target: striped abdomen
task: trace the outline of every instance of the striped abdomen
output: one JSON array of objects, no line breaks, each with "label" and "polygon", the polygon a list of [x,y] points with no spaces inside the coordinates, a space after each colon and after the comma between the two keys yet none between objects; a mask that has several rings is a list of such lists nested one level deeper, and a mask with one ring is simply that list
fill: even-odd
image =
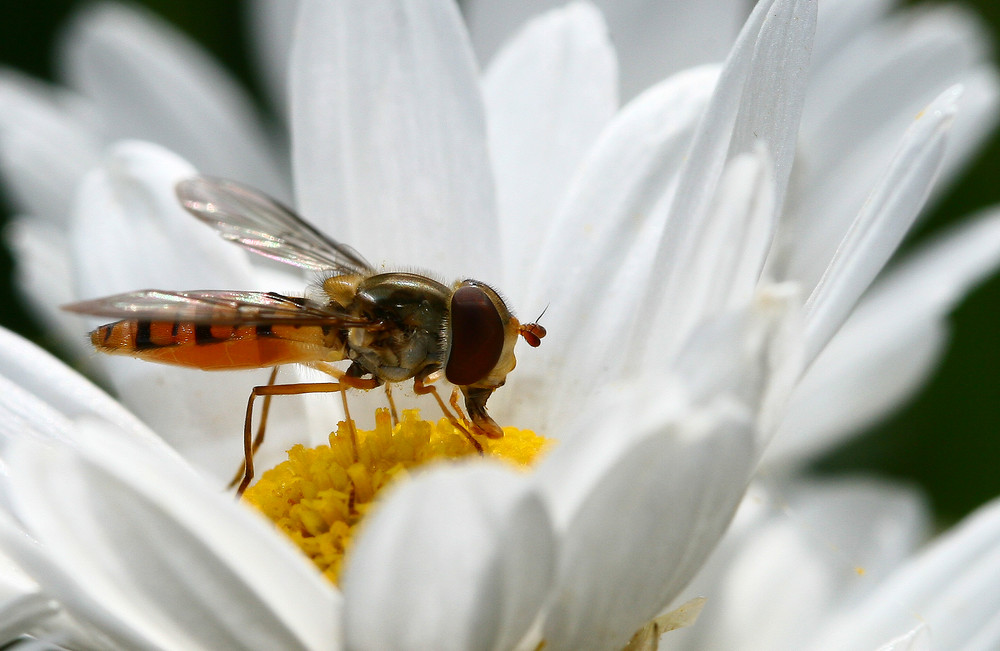
[{"label": "striped abdomen", "polygon": [[130,355],[151,361],[210,370],[229,370],[268,367],[283,364],[322,361],[335,361],[343,359],[343,346],[336,331],[318,326],[259,325],[243,326],[196,324],[187,322],[165,322],[142,320],[125,320],[102,326],[91,332],[91,340],[96,349],[106,353]]}]

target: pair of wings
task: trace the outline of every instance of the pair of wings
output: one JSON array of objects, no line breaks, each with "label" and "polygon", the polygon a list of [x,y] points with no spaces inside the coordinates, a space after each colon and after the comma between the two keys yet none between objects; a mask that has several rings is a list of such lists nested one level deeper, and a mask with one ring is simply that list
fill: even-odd
[{"label": "pair of wings", "polygon": [[[335,275],[352,274],[369,275],[375,272],[372,266],[350,247],[330,239],[277,201],[255,190],[232,181],[202,176],[197,176],[177,183],[176,192],[183,207],[196,217],[216,230],[223,238],[262,256],[308,270],[327,272]],[[64,309],[79,313],[120,319],[206,323],[222,325],[266,325],[271,324],[312,325],[373,326],[372,322],[347,314],[336,307],[301,298],[285,296],[271,292],[213,290],[187,291],[142,290],[66,305]]]}]

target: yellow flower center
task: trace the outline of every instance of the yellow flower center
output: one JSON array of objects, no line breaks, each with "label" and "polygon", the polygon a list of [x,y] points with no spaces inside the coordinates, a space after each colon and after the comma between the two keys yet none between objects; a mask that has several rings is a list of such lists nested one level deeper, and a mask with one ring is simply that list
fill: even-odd
[{"label": "yellow flower center", "polygon": [[[348,424],[341,422],[329,438],[329,444],[313,448],[296,445],[288,451],[288,459],[265,473],[256,484],[245,490],[244,499],[261,511],[310,557],[324,575],[335,583],[356,528],[380,491],[392,481],[407,475],[410,469],[435,461],[460,458],[479,454],[464,434],[444,418],[435,423],[420,420],[418,410],[405,410],[399,423],[393,426],[387,409],[378,409],[374,431],[357,431],[357,450]],[[534,432],[507,427],[501,439],[477,438],[486,457],[502,459],[521,467],[530,465],[549,442]]]}]

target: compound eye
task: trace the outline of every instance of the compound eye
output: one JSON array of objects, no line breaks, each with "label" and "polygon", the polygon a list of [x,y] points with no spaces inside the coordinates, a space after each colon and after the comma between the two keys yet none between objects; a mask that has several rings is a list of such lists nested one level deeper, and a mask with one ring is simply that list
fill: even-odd
[{"label": "compound eye", "polygon": [[488,375],[496,365],[501,355],[505,340],[504,325],[497,308],[483,289],[474,285],[465,285],[456,290],[451,299],[451,347],[445,369],[446,378],[453,384],[462,386],[474,384]]}]

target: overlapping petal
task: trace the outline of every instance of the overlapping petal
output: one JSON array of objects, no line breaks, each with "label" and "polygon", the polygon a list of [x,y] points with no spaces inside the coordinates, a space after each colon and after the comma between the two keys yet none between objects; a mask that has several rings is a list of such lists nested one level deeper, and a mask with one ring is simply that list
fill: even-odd
[{"label": "overlapping petal", "polygon": [[399,488],[367,523],[345,572],[344,587],[347,643],[353,648],[406,649],[511,649],[528,631],[549,594],[557,549],[546,511],[537,496],[531,494],[528,478],[509,469],[480,464],[433,470]]},{"label": "overlapping petal", "polygon": [[933,368],[947,341],[946,317],[973,284],[980,282],[1000,264],[1000,221],[995,210],[959,226],[904,259],[873,285],[844,325],[813,364],[794,393],[769,458],[773,468],[778,463],[786,468],[879,420],[916,391]]},{"label": "overlapping petal", "polygon": [[151,14],[105,1],[81,10],[64,39],[60,60],[67,82],[96,104],[107,138],[114,140],[129,138],[149,140],[172,148],[204,173],[237,179],[283,198],[287,196],[287,179],[278,164],[282,157],[275,155],[247,94],[199,47]]},{"label": "overlapping petal", "polygon": [[505,290],[517,305],[534,279],[531,277],[547,225],[551,221],[581,160],[617,110],[617,60],[600,13],[589,3],[578,2],[543,15],[526,25],[495,57],[483,76],[483,95],[486,108],[491,159],[496,181]]},{"label": "overlapping petal", "polygon": [[[751,3],[729,0],[707,0],[693,4],[682,2],[650,2],[643,0],[598,0],[594,2],[605,16],[622,63],[621,85],[625,97],[630,98],[672,74],[689,67],[722,61],[748,13]],[[537,14],[563,4],[556,0],[472,0],[462,4],[479,60],[487,63],[518,28]]]},{"label": "overlapping petal", "polygon": [[358,0],[339,4],[315,0],[302,2],[292,56],[291,101],[293,164],[298,209],[326,232],[361,249],[377,265],[418,269],[430,263],[447,278],[472,277],[494,282],[500,278],[499,235],[492,178],[486,144],[486,125],[475,61],[456,6],[448,0],[379,4]]}]

